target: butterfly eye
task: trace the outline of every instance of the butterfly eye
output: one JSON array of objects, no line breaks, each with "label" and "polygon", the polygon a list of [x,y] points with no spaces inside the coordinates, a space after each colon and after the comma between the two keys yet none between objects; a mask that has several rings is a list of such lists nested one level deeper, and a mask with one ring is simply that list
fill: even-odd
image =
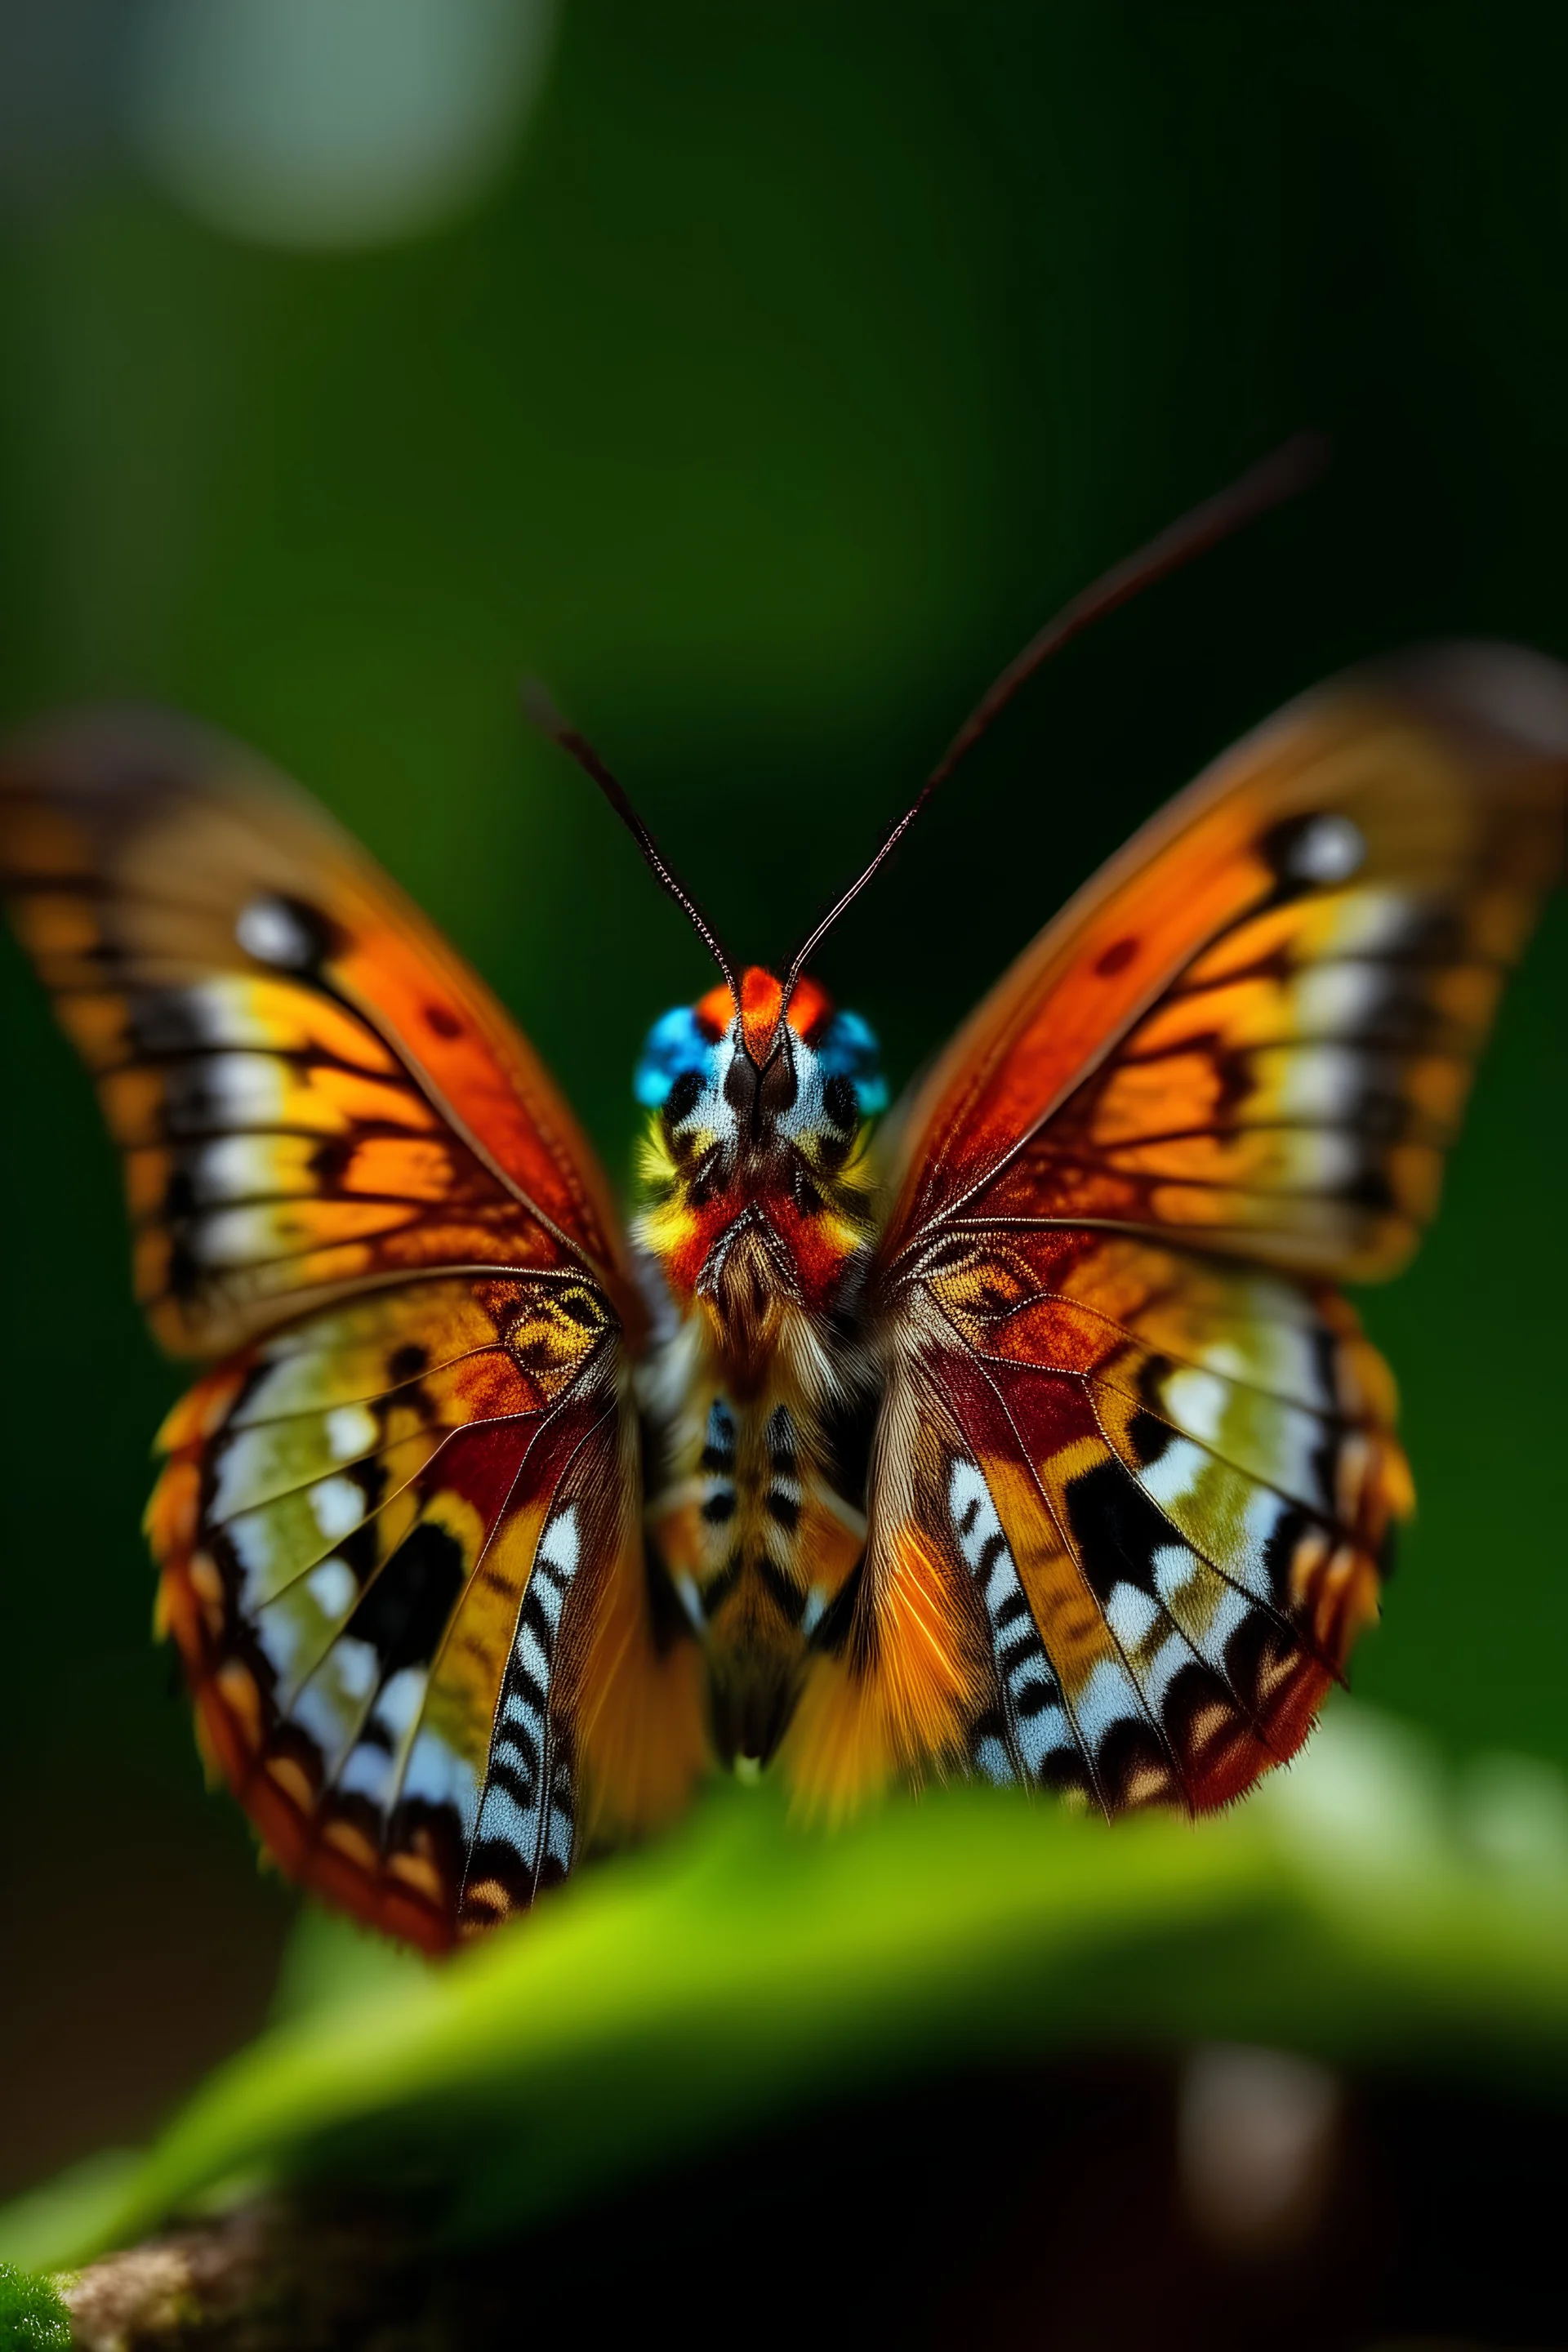
[{"label": "butterfly eye", "polygon": [[859,1100],[854,1080],[839,1072],[826,1080],[823,1096],[825,1112],[829,1123],[847,1134],[858,1124],[860,1114]]},{"label": "butterfly eye", "polygon": [[[675,1085],[690,1076],[700,1093],[710,1064],[715,1039],[691,1007],[679,1007],[662,1016],[649,1031],[635,1072],[633,1090],[637,1102],[650,1108],[668,1107]],[[697,1095],[689,1094],[683,1110],[673,1114],[677,1118],[686,1115]]]},{"label": "butterfly eye", "polygon": [[690,1113],[701,1097],[703,1087],[701,1076],[696,1071],[688,1069],[675,1078],[664,1101],[663,1108],[666,1123],[671,1128],[678,1127]]},{"label": "butterfly eye", "polygon": [[[825,1099],[830,1119],[847,1129],[853,1128],[861,1118],[874,1118],[887,1108],[888,1091],[879,1067],[879,1051],[875,1035],[866,1022],[852,1012],[839,1010],[829,1022],[816,1047],[825,1079]],[[830,1091],[839,1079],[848,1084],[853,1105],[847,1118],[841,1119],[832,1103]]]}]

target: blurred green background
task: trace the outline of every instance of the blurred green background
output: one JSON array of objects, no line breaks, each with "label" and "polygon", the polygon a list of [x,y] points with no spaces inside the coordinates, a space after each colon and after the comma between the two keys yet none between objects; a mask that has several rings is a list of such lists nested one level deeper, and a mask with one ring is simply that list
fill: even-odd
[{"label": "blurred green background", "polygon": [[[257,742],[320,794],[419,898],[511,1003],[620,1175],[629,1160],[631,1060],[651,1016],[708,984],[699,949],[583,780],[520,726],[515,681],[537,668],[598,744],[741,953],[780,957],[860,859],[994,670],[1088,577],[1304,423],[1334,438],[1331,481],[1076,646],[1002,722],[822,957],[823,978],[881,1032],[894,1080],[908,1075],[1099,858],[1237,733],[1337,665],[1432,635],[1481,632],[1568,650],[1564,88],[1568,20],[1519,5],[1160,6],[1157,0],[805,0],[728,10],[703,0],[321,5],[340,39],[311,50],[300,0],[0,10],[0,718],[109,697],[167,700]],[[8,941],[0,962],[7,1146],[0,1157],[5,1548],[0,1573],[0,2190],[150,2122],[264,2013],[292,1900],[256,1869],[235,1810],[205,1800],[167,1660],[146,1639],[152,1582],[137,1532],[151,1433],[179,1378],[155,1360],[128,1300],[118,1180],[88,1091]],[[1561,1506],[1568,920],[1557,904],[1508,1003],[1434,1237],[1414,1273],[1364,1307],[1401,1379],[1422,1507],[1356,1686],[1461,1755],[1501,1746],[1568,1763],[1568,1556]]]}]

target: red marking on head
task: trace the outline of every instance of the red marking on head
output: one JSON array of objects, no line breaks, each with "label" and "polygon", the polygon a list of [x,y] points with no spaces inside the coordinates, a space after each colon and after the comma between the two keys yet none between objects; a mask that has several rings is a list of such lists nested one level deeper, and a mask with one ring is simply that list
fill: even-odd
[{"label": "red marking on head", "polygon": [[696,1019],[716,1040],[727,1032],[734,1013],[733,1002],[728,985],[721,984],[710,990],[698,1001],[693,1009]]},{"label": "red marking on head", "polygon": [[832,1013],[832,1003],[825,991],[812,979],[803,975],[796,983],[788,1006],[787,1020],[792,1029],[805,1040],[809,1041]]},{"label": "red marking on head", "polygon": [[782,1003],[782,986],[774,976],[761,967],[748,967],[742,979],[742,1030],[743,1045],[751,1059],[760,1066],[765,1061],[773,1045]]},{"label": "red marking on head", "polygon": [[[742,1036],[748,1055],[760,1066],[766,1059],[776,1034],[782,994],[781,982],[763,967],[747,967],[741,985]],[[797,983],[786,1013],[789,1027],[804,1040],[809,1039],[831,1011],[831,1000],[816,982],[805,976]],[[734,1008],[728,988],[721,985],[708,992],[693,1007],[696,1018],[716,1036],[724,1034],[733,1019]]]}]

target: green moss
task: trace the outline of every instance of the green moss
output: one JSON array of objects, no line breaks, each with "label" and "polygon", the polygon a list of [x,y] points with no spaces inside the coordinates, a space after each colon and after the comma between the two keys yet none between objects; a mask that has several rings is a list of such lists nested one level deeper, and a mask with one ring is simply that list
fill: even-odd
[{"label": "green moss", "polygon": [[54,2287],[48,2283],[0,2261],[0,2352],[68,2352],[71,2337],[68,2315]]}]

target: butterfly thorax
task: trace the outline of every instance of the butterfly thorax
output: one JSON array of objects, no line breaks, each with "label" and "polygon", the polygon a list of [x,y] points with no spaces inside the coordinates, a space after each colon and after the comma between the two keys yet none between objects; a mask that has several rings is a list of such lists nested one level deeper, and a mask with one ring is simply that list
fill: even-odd
[{"label": "butterfly thorax", "polygon": [[638,1072],[637,1093],[652,1110],[640,1160],[644,1202],[633,1233],[657,1297],[658,1335],[643,1375],[648,1534],[655,1552],[706,1650],[716,1744],[727,1755],[766,1756],[784,1729],[811,1645],[864,1549],[863,1484],[846,1437],[876,1384],[868,1350],[858,1338],[858,1308],[878,1223],[877,1186],[868,1150],[871,1119],[884,1100],[869,1032],[806,982],[782,1013],[778,982],[755,969],[745,975],[739,1010],[722,990],[657,1024]]}]

